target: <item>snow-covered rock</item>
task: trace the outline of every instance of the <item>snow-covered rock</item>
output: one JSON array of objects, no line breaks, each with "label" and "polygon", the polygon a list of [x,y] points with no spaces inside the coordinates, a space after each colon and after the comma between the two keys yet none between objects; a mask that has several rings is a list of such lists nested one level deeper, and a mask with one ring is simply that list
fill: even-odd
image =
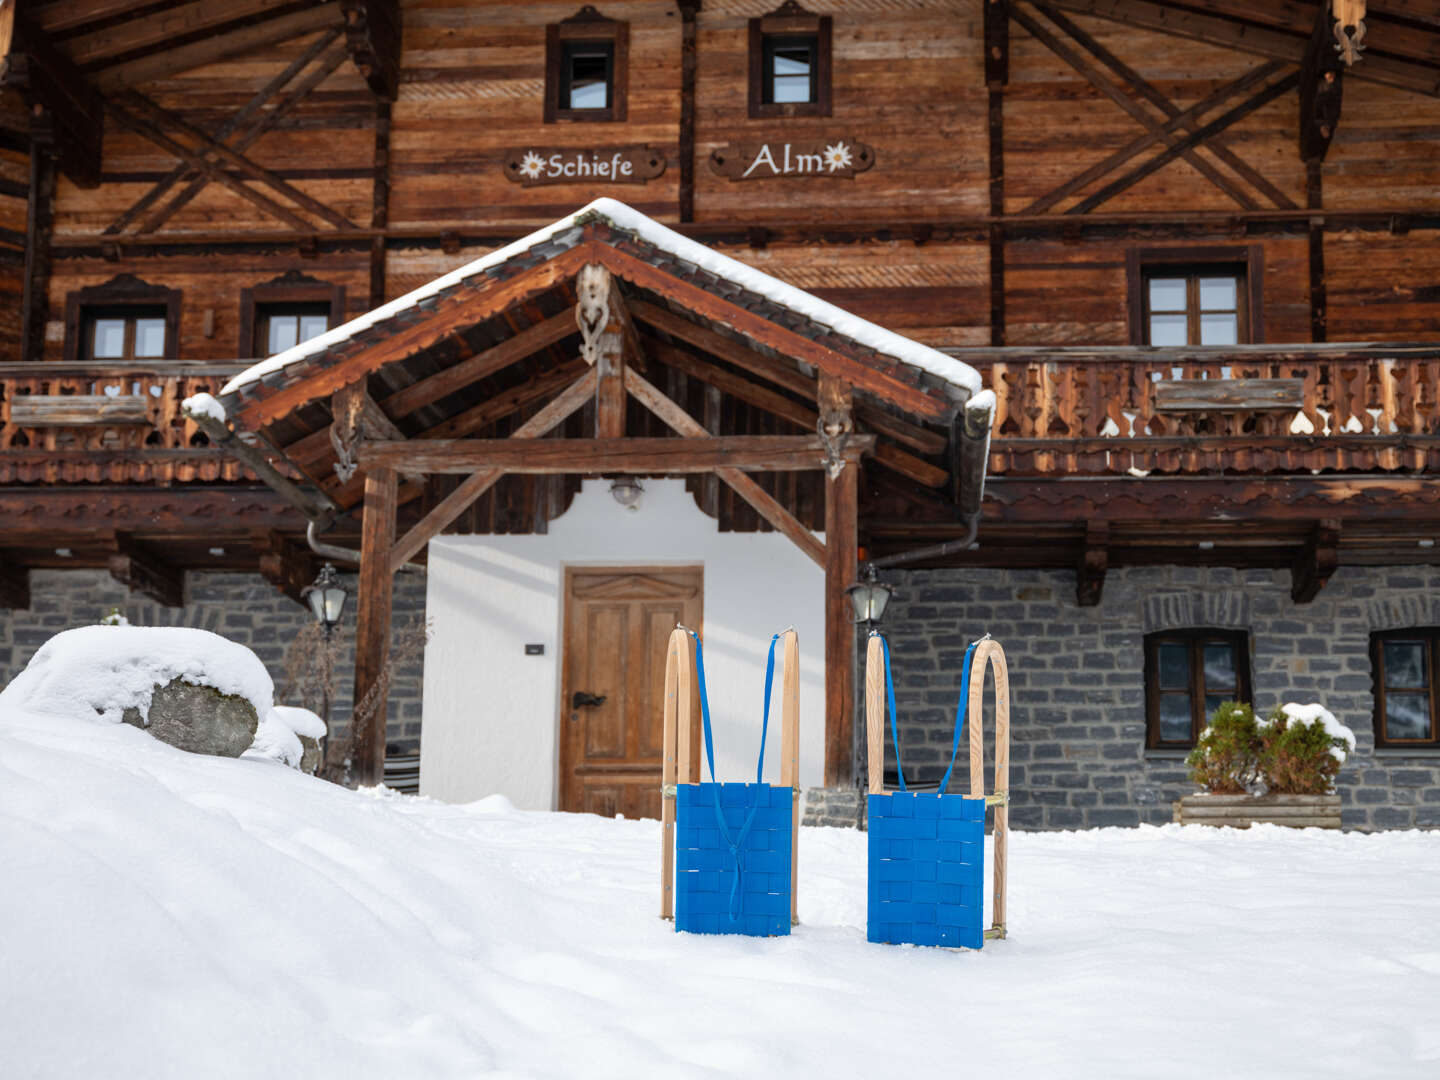
[{"label": "snow-covered rock", "polygon": [[0,709],[72,717],[97,716],[109,722],[122,722],[126,709],[135,709],[142,724],[147,724],[155,690],[177,679],[248,700],[259,719],[271,712],[274,685],[264,666],[250,649],[206,630],[178,627],[91,626],[62,631],[39,648],[25,669],[0,694]]},{"label": "snow-covered rock", "polygon": [[318,715],[304,708],[276,705],[262,721],[255,735],[254,742],[242,757],[271,760],[313,775],[318,769],[320,762],[320,740],[324,738],[327,730],[325,723]]}]

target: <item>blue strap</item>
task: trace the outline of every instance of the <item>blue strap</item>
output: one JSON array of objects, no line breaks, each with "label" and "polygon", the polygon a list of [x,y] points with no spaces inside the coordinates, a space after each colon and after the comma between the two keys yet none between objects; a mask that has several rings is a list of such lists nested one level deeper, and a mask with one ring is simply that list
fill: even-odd
[{"label": "blue strap", "polygon": [[889,718],[896,759],[899,788],[902,792],[907,791],[900,756],[900,747],[897,723],[897,714],[891,669],[888,641],[876,631],[871,630],[871,635],[880,637],[884,656],[886,689],[887,693]]},{"label": "blue strap", "polygon": [[773,678],[775,644],[780,635],[772,637],[768,658],[765,691],[765,713],[762,725],[762,736],[757,777],[757,796],[737,836],[732,840],[725,819],[715,775],[712,732],[704,672],[702,641],[695,631],[686,629],[695,640],[697,679],[701,700],[702,723],[716,816],[719,832],[731,855],[735,874],[730,896],[728,915],[732,923],[739,921],[742,896],[743,863],[742,849],[759,808],[758,789],[763,773],[764,747]]},{"label": "blue strap", "polygon": [[967,719],[971,663],[972,657],[979,642],[972,642],[967,648],[963,663],[962,682],[959,700],[957,704],[951,758],[940,784],[939,791],[942,794],[946,793],[949,781]]},{"label": "blue strap", "polygon": [[[939,786],[939,793],[945,794],[966,724],[972,654],[980,642],[976,641],[969,645],[964,657],[960,695],[956,709],[951,758]],[[871,636],[880,637],[884,657],[886,686],[889,716],[892,738],[895,750],[899,788],[902,792],[907,790],[901,763],[896,704],[894,692],[888,641],[877,631],[871,630]]]}]

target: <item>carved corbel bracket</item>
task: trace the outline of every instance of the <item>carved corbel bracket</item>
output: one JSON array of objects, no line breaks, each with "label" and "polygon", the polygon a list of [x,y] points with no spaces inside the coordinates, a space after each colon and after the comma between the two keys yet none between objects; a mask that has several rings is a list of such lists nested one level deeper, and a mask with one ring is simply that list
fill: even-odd
[{"label": "carved corbel bracket", "polygon": [[611,315],[610,304],[611,276],[605,268],[597,264],[588,264],[582,268],[577,276],[576,289],[577,293],[576,320],[582,339],[581,355],[588,365],[594,367],[600,355],[601,337],[609,323]]}]

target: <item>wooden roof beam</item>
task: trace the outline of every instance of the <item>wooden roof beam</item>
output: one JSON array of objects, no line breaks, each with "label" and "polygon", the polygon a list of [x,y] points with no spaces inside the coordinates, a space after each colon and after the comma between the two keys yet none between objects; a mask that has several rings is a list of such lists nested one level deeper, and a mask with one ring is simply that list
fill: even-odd
[{"label": "wooden roof beam", "polygon": [[132,591],[140,593],[166,607],[184,607],[184,570],[137,542],[127,532],[116,535],[117,552],[108,559],[108,568],[111,576]]},{"label": "wooden roof beam", "polygon": [[1342,523],[1337,519],[1325,519],[1317,523],[1292,567],[1292,600],[1298,604],[1311,602],[1329,580],[1339,563],[1338,550]]},{"label": "wooden roof beam", "polygon": [[54,157],[60,170],[80,188],[93,189],[99,185],[102,154],[104,113],[102,97],[80,69],[11,3],[0,12],[0,19],[12,19],[10,49],[0,68],[0,87],[18,90],[31,112],[32,145]]},{"label": "wooden roof beam", "polygon": [[[633,299],[629,304],[631,313],[640,320],[742,369],[812,400],[818,397],[817,380],[744,344],[660,307]],[[943,453],[948,443],[946,436],[894,416],[882,408],[859,401],[856,414],[876,431],[926,454]]]},{"label": "wooden roof beam", "polygon": [[399,0],[342,0],[340,5],[344,16],[347,44],[358,71],[376,97],[382,101],[393,102],[397,99],[402,47],[402,21]]},{"label": "wooden roof beam", "polygon": [[11,561],[6,552],[0,552],[0,609],[23,610],[29,608],[31,596],[28,569]]},{"label": "wooden roof beam", "polygon": [[[1304,37],[1281,30],[1247,24],[1219,15],[1205,14],[1145,0],[1047,0],[1050,6],[1146,29],[1199,41],[1220,47],[1295,63],[1301,63],[1306,46]],[[1382,56],[1367,56],[1365,60],[1350,70],[1353,77],[1433,96],[1440,96],[1440,68]]]},{"label": "wooden roof beam", "polygon": [[1340,118],[1342,102],[1344,65],[1336,50],[1333,30],[1334,20],[1328,3],[1322,3],[1317,12],[1313,29],[1305,50],[1300,79],[1299,145],[1301,158],[1307,162],[1320,162],[1325,158]]},{"label": "wooden roof beam", "polygon": [[1108,563],[1109,526],[1106,522],[1091,520],[1086,523],[1083,543],[1076,566],[1076,606],[1085,607],[1098,606],[1101,601]]}]

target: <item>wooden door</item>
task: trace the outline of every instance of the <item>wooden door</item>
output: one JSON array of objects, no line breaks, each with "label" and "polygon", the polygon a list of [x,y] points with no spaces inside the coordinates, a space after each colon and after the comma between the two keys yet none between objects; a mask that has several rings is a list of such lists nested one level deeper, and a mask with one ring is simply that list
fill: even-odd
[{"label": "wooden door", "polygon": [[[702,617],[702,568],[568,568],[566,580],[560,755],[560,810],[632,817],[660,817],[664,678],[668,636],[678,622],[699,631]],[[697,768],[700,743],[698,692],[691,712],[695,720],[692,760]]]}]

